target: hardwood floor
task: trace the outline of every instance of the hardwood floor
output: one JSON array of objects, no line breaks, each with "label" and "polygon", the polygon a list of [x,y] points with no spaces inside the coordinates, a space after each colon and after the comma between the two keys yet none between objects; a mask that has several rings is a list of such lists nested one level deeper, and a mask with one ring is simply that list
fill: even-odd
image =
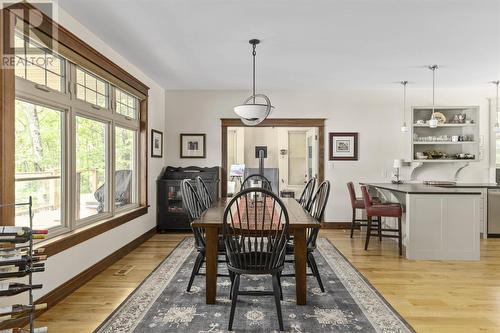
[{"label": "hardwood floor", "polygon": [[[371,242],[368,252],[363,250],[363,240],[359,231],[351,241],[347,230],[322,230],[319,237],[327,237],[377,289],[406,320],[419,332],[440,333],[500,332],[500,239],[481,240],[481,262],[471,262],[410,261],[400,258],[397,254],[397,243],[389,240]],[[153,237],[38,318],[37,325],[48,325],[50,333],[85,333],[92,332],[142,281],[175,247],[186,234],[158,234]],[[134,265],[133,269],[127,276],[113,276],[123,265]]]}]

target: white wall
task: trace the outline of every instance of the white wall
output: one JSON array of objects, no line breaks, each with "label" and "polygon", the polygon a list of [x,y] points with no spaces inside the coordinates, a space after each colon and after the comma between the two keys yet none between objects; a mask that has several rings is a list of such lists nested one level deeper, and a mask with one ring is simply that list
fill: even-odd
[{"label": "white wall", "polygon": [[[149,158],[148,165],[148,198],[150,206],[147,214],[130,222],[120,226],[60,253],[50,257],[46,264],[46,271],[35,276],[36,283],[43,283],[44,287],[35,294],[37,298],[47,293],[138,237],[155,226],[156,222],[155,212],[156,208],[156,189],[155,180],[164,165],[164,158]],[[164,103],[165,93],[162,87],[142,73],[138,68],[131,64],[123,57],[65,12],[59,8],[57,21],[70,31],[150,87],[149,94],[149,102],[148,127],[162,131],[165,131]],[[148,147],[150,141],[148,135]]]},{"label": "white wall", "polygon": [[[346,181],[389,181],[392,170],[392,160],[396,158],[410,159],[410,133],[404,134],[400,132],[402,99],[400,86],[395,85],[386,89],[335,91],[266,91],[276,108],[271,118],[326,118],[325,141],[328,132],[338,131],[349,132],[359,132],[359,161],[347,161],[325,162],[325,177],[332,182],[331,197],[326,211],[325,220],[332,222],[341,222],[350,221],[351,210],[347,195]],[[248,91],[196,90],[166,91],[166,163],[175,166],[197,165],[204,166],[215,166],[221,164],[221,141],[220,118],[235,118],[232,107],[241,103],[248,95]],[[488,99],[492,89],[486,83],[484,87],[458,88],[438,88],[436,96],[437,105],[479,105],[481,116],[481,133],[486,151],[488,146]],[[207,159],[179,159],[179,136],[182,132],[207,134]],[[485,153],[483,160],[464,170],[460,181],[488,181],[488,153]],[[418,179],[452,179],[455,171],[448,165],[427,167],[418,173]],[[430,105],[432,101],[430,88],[413,89],[409,86],[407,105]],[[328,141],[325,145],[325,158],[328,159]],[[407,119],[411,119],[408,107]]]},{"label": "white wall", "polygon": [[238,147],[244,149],[245,163],[246,167],[251,168],[259,168],[259,160],[255,156],[255,146],[267,146],[267,157],[265,160],[265,168],[279,168],[279,152],[277,132],[271,128],[261,127],[256,127],[252,128],[244,128],[244,147]]}]

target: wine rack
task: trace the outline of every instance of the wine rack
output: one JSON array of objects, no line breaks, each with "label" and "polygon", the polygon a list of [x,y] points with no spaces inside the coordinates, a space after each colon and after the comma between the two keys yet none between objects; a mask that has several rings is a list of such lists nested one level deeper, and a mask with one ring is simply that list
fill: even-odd
[{"label": "wine rack", "polygon": [[[28,206],[29,222],[29,227],[22,227],[0,226],[0,297],[8,297],[28,292],[28,304],[24,305],[20,305],[4,308],[0,316],[0,333],[7,332],[11,332],[16,333],[20,332],[41,333],[47,332],[47,327],[34,328],[34,317],[35,311],[45,308],[45,304],[34,305],[33,290],[42,288],[42,285],[33,285],[33,272],[44,271],[44,264],[39,262],[45,260],[46,256],[35,256],[35,252],[33,247],[34,239],[39,239],[48,232],[42,229],[37,231],[33,229],[33,220],[32,197],[30,196],[27,202],[4,204],[0,204],[0,209],[13,209],[24,206]],[[10,282],[12,278],[28,277],[28,284]],[[38,249],[37,254],[43,251]]]}]

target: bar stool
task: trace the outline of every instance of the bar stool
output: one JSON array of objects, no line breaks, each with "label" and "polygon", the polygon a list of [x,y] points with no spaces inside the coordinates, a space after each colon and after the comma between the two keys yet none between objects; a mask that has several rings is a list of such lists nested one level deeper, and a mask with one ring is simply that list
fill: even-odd
[{"label": "bar stool", "polygon": [[[386,203],[382,204],[373,202],[366,186],[362,186],[361,189],[364,203],[367,214],[367,231],[365,245],[365,250],[367,250],[370,238],[370,236],[375,236],[393,238],[398,238],[399,248],[399,255],[402,256],[402,206],[398,203]],[[381,220],[379,220],[378,227],[378,235],[372,235],[371,232],[372,216],[383,217],[396,217],[398,220],[398,229],[382,229]],[[383,234],[382,231],[391,232],[397,232],[397,234]]]},{"label": "bar stool", "polygon": [[[356,210],[359,209],[364,210],[365,206],[363,198],[357,198],[356,195],[354,185],[352,182],[347,182],[347,186],[350,197],[352,209],[352,214],[351,229],[350,238],[352,238],[354,229],[357,226],[361,227],[362,226],[367,226],[367,220],[363,219],[356,219]],[[377,197],[372,197],[372,201],[376,203],[381,203],[381,200]],[[378,224],[380,219],[373,221]],[[374,226],[378,229],[378,225]]]}]

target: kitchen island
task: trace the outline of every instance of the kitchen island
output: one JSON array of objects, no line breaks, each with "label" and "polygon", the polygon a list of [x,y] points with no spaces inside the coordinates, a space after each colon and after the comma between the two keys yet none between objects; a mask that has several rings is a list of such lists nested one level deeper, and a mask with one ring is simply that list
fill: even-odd
[{"label": "kitchen island", "polygon": [[406,258],[412,260],[479,260],[480,256],[481,196],[482,192],[475,189],[448,187],[442,187],[419,184],[363,183],[361,184],[369,186],[371,192],[375,191],[383,198],[390,201],[397,200],[403,207],[403,243],[406,249]]}]

